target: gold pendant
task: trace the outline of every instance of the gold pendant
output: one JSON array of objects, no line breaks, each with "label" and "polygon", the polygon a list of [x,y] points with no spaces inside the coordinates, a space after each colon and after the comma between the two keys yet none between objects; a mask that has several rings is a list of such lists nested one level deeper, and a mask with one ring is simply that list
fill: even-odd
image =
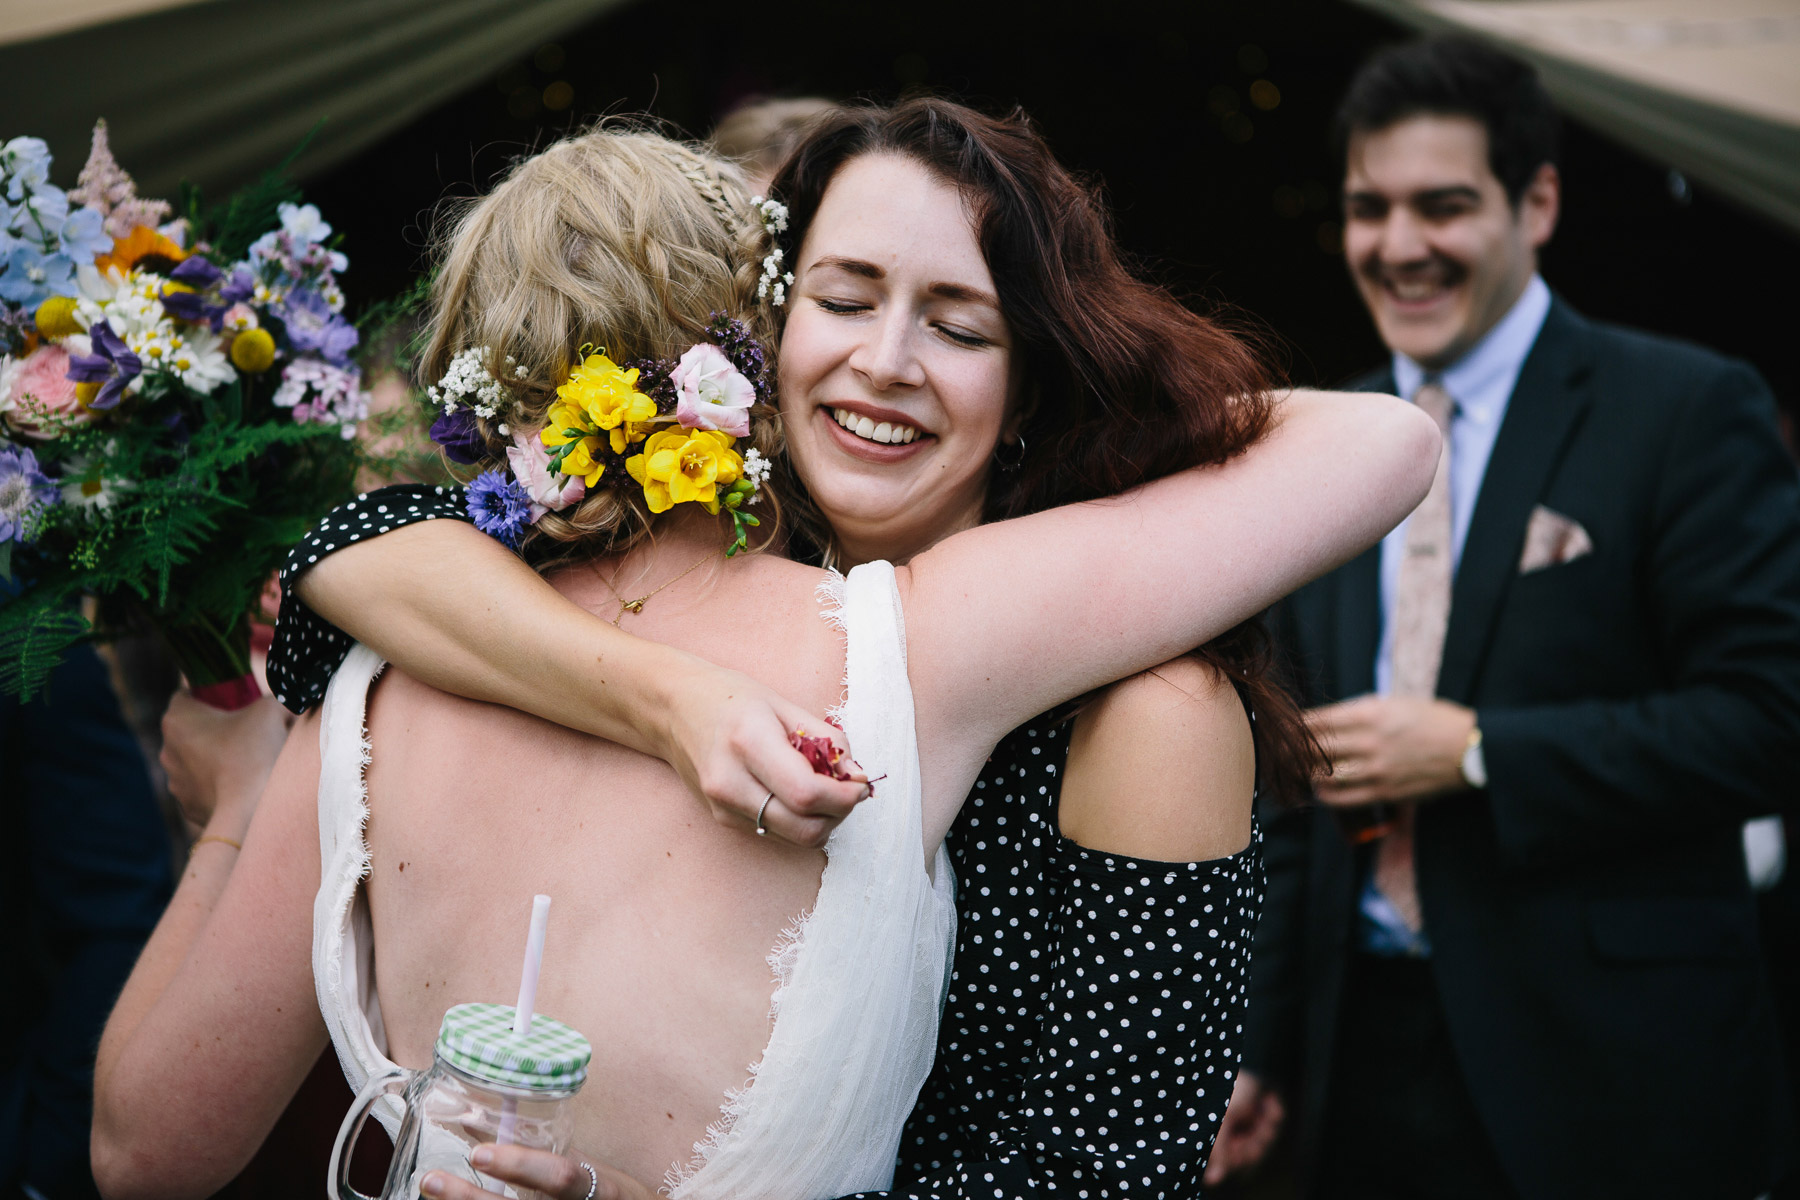
[{"label": "gold pendant", "polygon": [[622,603],[622,610],[630,612],[634,614],[639,614],[642,610],[647,597],[628,602]]}]

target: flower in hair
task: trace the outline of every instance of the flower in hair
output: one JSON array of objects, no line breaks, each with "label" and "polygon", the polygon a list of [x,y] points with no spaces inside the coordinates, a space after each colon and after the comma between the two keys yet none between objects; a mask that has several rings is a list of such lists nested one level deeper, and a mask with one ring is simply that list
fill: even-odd
[{"label": "flower in hair", "polygon": [[604,471],[608,447],[614,456],[623,454],[630,443],[642,438],[658,414],[655,400],[636,389],[640,371],[622,368],[602,352],[588,355],[557,391],[558,401],[551,405],[540,441],[552,449],[551,462],[565,475],[580,476],[590,488],[598,482]]},{"label": "flower in hair", "polygon": [[749,410],[757,398],[755,388],[718,346],[703,342],[690,348],[681,358],[669,377],[677,396],[677,420],[684,428],[718,430],[736,437],[748,436],[750,428]]},{"label": "flower in hair", "polygon": [[[489,370],[487,364],[492,358],[492,350],[484,346],[467,348],[454,356],[439,383],[427,389],[429,398],[448,414],[463,410],[471,410],[479,417],[494,419],[509,400],[503,384]],[[503,362],[514,378],[523,378],[527,371],[511,356],[506,356]]]},{"label": "flower in hair", "polygon": [[581,501],[587,492],[583,478],[566,475],[551,469],[550,456],[540,438],[516,432],[506,453],[513,477],[529,496],[532,525],[549,512],[565,509]]},{"label": "flower in hair", "polygon": [[710,430],[672,429],[650,435],[639,454],[627,459],[625,466],[631,478],[643,486],[646,501],[651,513],[662,513],[678,503],[699,502],[711,513],[718,513],[720,486],[729,489],[742,478],[743,460],[732,447],[735,440],[728,434]]},{"label": "flower in hair", "polygon": [[526,529],[533,521],[531,497],[519,483],[502,470],[492,469],[479,474],[466,489],[466,508],[478,529],[515,549],[520,545]]},{"label": "flower in hair", "polygon": [[[759,299],[768,298],[775,307],[785,305],[786,289],[795,282],[792,272],[782,272],[783,252],[777,244],[763,261],[757,294]],[[759,196],[753,196],[751,203],[772,241],[781,233],[787,231],[789,213],[787,207],[779,202]]]}]

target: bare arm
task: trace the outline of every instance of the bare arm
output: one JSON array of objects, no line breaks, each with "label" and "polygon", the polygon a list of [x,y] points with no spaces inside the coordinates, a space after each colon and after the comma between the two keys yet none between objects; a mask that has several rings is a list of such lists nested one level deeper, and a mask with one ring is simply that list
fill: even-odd
[{"label": "bare arm", "polygon": [[798,844],[821,846],[830,830],[864,796],[863,786],[816,776],[786,741],[789,729],[827,729],[826,722],[752,679],[681,651],[631,636],[568,600],[500,544],[461,521],[424,521],[344,548],[325,558],[299,578],[294,590],[308,606],[423,682],[459,696],[505,705],[665,760],[726,824],[753,821],[766,793],[775,793],[765,821],[771,833]]},{"label": "bare arm", "polygon": [[1075,719],[1057,812],[1061,834],[1088,849],[1150,861],[1189,862],[1228,857],[1249,844],[1256,769],[1254,744],[1248,715],[1235,689],[1219,670],[1184,657],[1112,685]]},{"label": "bare arm", "polygon": [[961,532],[920,555],[899,572],[926,784],[928,840],[942,835],[984,755],[1007,730],[1063,701],[1175,657],[1213,638],[1374,543],[1417,505],[1429,486],[1440,444],[1436,427],[1412,406],[1389,396],[1295,392],[1279,406],[1278,426],[1264,441],[1226,465],[1185,471],[1114,498],[1074,505]]},{"label": "bare arm", "polygon": [[109,1200],[148,1200],[211,1194],[235,1176],[252,1157],[327,1043],[315,996],[311,968],[312,907],[320,876],[315,798],[318,774],[317,719],[305,719],[294,726],[259,806],[244,778],[224,789],[206,832],[242,841],[242,852],[221,841],[199,842],[174,899],[135,968],[103,1033],[96,1063],[92,1159],[96,1181]]}]

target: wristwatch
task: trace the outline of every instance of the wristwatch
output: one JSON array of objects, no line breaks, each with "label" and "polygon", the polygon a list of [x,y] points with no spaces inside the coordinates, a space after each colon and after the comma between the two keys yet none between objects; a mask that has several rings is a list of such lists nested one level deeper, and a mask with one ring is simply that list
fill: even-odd
[{"label": "wristwatch", "polygon": [[1488,779],[1482,745],[1483,737],[1481,730],[1478,726],[1472,729],[1460,761],[1460,774],[1465,784],[1472,789],[1481,789],[1487,787]]}]

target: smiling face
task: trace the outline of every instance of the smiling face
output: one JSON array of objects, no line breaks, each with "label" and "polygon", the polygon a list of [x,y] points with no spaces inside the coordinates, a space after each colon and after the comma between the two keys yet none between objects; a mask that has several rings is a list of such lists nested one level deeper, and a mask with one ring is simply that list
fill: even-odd
[{"label": "smiling face", "polygon": [[996,442],[1015,437],[1011,337],[961,193],[911,159],[887,153],[852,158],[833,176],[801,245],[778,362],[787,451],[819,510],[837,534],[850,564],[881,557],[902,563],[933,543],[980,522]]},{"label": "smiling face", "polygon": [[1416,115],[1379,130],[1357,132],[1350,138],[1344,194],[1346,259],[1385,344],[1428,368],[1447,368],[1476,344],[1511,308],[1537,268],[1537,252],[1554,230],[1560,193],[1555,167],[1543,165],[1514,206],[1489,165],[1487,132],[1478,120],[1464,116]]}]

